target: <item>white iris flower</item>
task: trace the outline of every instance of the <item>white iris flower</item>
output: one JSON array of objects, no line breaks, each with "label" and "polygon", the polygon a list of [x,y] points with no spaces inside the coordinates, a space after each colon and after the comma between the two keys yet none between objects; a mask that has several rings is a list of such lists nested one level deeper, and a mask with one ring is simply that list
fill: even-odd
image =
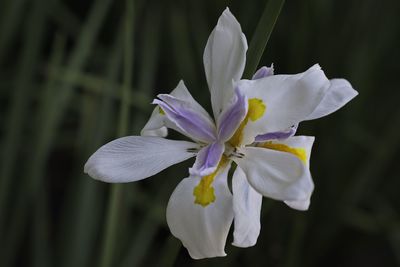
[{"label": "white iris flower", "polygon": [[[224,248],[229,230],[234,220],[233,245],[240,247],[249,247],[256,243],[260,230],[260,216],[262,196],[282,201],[292,208],[307,211],[314,186],[309,169],[309,160],[314,137],[304,136],[293,136],[299,122],[319,118],[336,111],[358,94],[345,79],[329,80],[319,66],[315,65],[303,73],[292,75],[273,75],[273,67],[262,67],[251,80],[240,80],[245,66],[247,42],[239,24],[228,8],[222,14],[208,40],[203,57],[206,76],[210,91],[214,119],[194,100],[182,81],[170,94],[160,94],[153,102],[156,106],[148,122],[143,129],[140,136],[130,136],[117,139],[103,146],[91,156],[85,166],[85,172],[94,178],[105,182],[118,183],[137,181],[151,176],[174,164],[196,156],[195,164],[189,170],[190,175],[180,182],[170,198],[166,214],[168,225],[173,235],[181,240],[191,256],[196,259],[210,257],[225,256]],[[189,137],[192,141],[176,141],[165,139],[168,127]],[[228,186],[228,174],[232,161],[238,164],[232,179],[232,192]]]}]

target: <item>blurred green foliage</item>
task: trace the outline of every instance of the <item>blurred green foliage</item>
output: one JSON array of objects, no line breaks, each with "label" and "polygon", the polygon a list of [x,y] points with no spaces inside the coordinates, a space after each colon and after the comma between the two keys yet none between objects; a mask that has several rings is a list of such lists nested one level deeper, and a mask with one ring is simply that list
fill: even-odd
[{"label": "blurred green foliage", "polygon": [[[191,260],[179,241],[171,236],[165,221],[165,209],[169,196],[179,181],[187,175],[188,162],[172,167],[150,179],[112,189],[111,185],[95,181],[82,172],[87,157],[101,145],[121,135],[139,133],[151,111],[150,101],[157,93],[170,91],[182,78],[198,101],[209,109],[210,105],[202,62],[202,54],[208,36],[221,12],[228,5],[239,21],[247,38],[251,40],[266,3],[260,0],[240,1],[178,1],[134,0],[122,1],[100,0],[86,1],[70,0],[1,0],[0,8],[0,266],[75,266],[114,266],[365,266],[400,266],[400,221],[399,180],[400,114],[398,82],[400,53],[400,2],[387,0],[377,1],[314,0],[286,1],[259,65],[268,65],[273,62],[277,73],[298,73],[319,62],[329,77],[345,77],[361,93],[354,101],[338,112],[326,118],[301,124],[299,133],[317,136],[310,165],[316,185],[310,210],[306,212],[293,211],[281,203],[264,199],[261,233],[256,247],[241,250],[230,245],[232,238],[228,236],[227,257],[197,261]],[[114,222],[113,255],[105,265],[103,241],[106,235],[109,200],[115,190],[119,210]]]}]

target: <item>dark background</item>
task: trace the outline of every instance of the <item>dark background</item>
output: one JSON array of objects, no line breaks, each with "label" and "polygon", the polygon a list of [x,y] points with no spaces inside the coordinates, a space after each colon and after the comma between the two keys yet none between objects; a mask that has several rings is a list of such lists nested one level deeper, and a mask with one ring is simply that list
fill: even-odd
[{"label": "dark background", "polygon": [[[124,1],[98,0],[89,1],[45,0],[0,0],[0,266],[99,266],[111,186],[94,180],[83,173],[83,166],[89,155],[101,145],[123,133],[138,135],[152,109],[150,103],[157,93],[171,91],[182,78],[194,97],[209,110],[210,106],[202,62],[202,54],[207,38],[222,11],[228,6],[241,24],[249,42],[265,5],[265,1],[183,1],[130,0],[134,8],[132,13]],[[170,235],[165,218],[165,210],[169,196],[181,178],[186,177],[191,161],[174,166],[150,179],[123,186],[120,194],[121,214],[117,219],[116,253],[112,266],[308,266],[400,266],[400,203],[399,199],[400,95],[399,81],[400,39],[400,1],[305,0],[301,1],[286,1],[261,61],[260,66],[274,62],[276,73],[300,73],[315,63],[319,63],[330,78],[341,77],[348,79],[360,94],[351,103],[331,116],[302,124],[298,133],[317,136],[310,164],[316,186],[309,212],[295,211],[278,202],[264,198],[261,233],[256,247],[241,249],[231,246],[232,236],[228,237],[226,249],[228,257],[197,261],[191,260],[179,241]],[[121,89],[129,85],[129,119],[121,131],[120,118]]]}]

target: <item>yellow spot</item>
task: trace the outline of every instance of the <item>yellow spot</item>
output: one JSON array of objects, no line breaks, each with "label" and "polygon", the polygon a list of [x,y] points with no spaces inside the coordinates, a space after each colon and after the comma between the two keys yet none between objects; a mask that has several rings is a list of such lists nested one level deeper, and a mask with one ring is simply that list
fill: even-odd
[{"label": "yellow spot", "polygon": [[159,114],[164,115],[165,115],[165,113],[163,109],[159,106]]},{"label": "yellow spot", "polygon": [[264,115],[266,108],[266,107],[262,100],[257,98],[253,98],[248,100],[249,107],[248,109],[247,116],[251,121],[255,121],[262,117]]},{"label": "yellow spot", "polygon": [[288,146],[284,144],[279,144],[270,142],[266,142],[260,145],[263,147],[269,149],[285,152],[291,153],[297,157],[305,164],[307,163],[307,154],[305,149],[303,148],[295,148]]},{"label": "yellow spot", "polygon": [[241,144],[243,137],[243,131],[249,120],[249,119],[254,122],[255,121],[259,119],[264,115],[266,108],[266,106],[262,100],[257,98],[253,98],[248,100],[248,111],[245,118],[242,122],[238,128],[235,133],[229,141],[230,144],[235,147],[239,146]]},{"label": "yellow spot", "polygon": [[211,203],[215,201],[216,197],[215,198],[214,188],[212,187],[212,183],[214,179],[215,175],[214,172],[213,174],[203,177],[198,185],[194,188],[193,193],[195,197],[195,199],[194,203],[202,206],[205,207]]},{"label": "yellow spot", "polygon": [[219,170],[227,164],[228,160],[223,154],[216,170],[211,174],[207,176],[202,177],[198,185],[194,188],[193,193],[195,197],[195,199],[194,203],[200,205],[204,207],[208,206],[210,203],[214,202],[216,198],[212,184]]}]

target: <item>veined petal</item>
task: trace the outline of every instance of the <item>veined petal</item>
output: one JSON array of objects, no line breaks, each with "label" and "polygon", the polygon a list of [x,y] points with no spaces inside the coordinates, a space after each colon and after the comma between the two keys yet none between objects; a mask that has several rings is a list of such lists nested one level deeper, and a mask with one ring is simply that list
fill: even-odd
[{"label": "veined petal", "polygon": [[262,201],[262,195],[253,189],[248,182],[245,174],[242,169],[238,166],[233,174],[232,183],[233,199],[234,221],[234,233],[233,231],[234,240],[233,245],[240,247],[249,247],[255,245],[260,232],[261,225],[260,224],[260,217]]},{"label": "veined petal", "polygon": [[101,181],[113,183],[120,183],[136,181],[149,177],[161,171],[170,166],[183,161],[196,155],[199,145],[194,143],[183,141],[175,141],[157,137],[139,136],[129,136],[114,140],[98,149],[87,161],[84,168],[85,173],[87,173],[93,178]]},{"label": "veined petal", "polygon": [[[185,134],[192,139],[207,143],[213,142],[216,138],[216,129],[213,121],[206,111],[192,98],[187,90],[186,91],[188,95],[185,97],[177,97],[172,95],[164,94],[157,95],[162,100],[155,99],[152,104],[158,104],[166,115],[169,121],[173,123]],[[177,87],[184,87],[183,81]]]},{"label": "veined petal", "polygon": [[252,80],[255,80],[267,77],[273,75],[274,75],[274,67],[272,63],[270,67],[264,66],[257,70],[255,74],[253,75]]},{"label": "veined petal", "polygon": [[218,174],[213,183],[215,197],[215,201],[204,207],[204,206],[195,203],[195,199],[193,193],[194,189],[200,182],[200,177],[189,177],[181,181],[171,196],[168,205],[166,215],[168,225],[173,235],[178,238],[187,249],[192,258],[197,259],[226,256],[224,249],[227,237],[233,218],[232,201],[232,197],[227,184],[227,174],[230,166],[228,166]]},{"label": "veined petal", "polygon": [[190,174],[196,176],[205,176],[210,174],[214,172],[218,165],[225,148],[224,143],[216,142],[203,148],[199,151],[197,155],[196,160],[192,168],[189,169]]},{"label": "veined petal", "polygon": [[224,104],[230,99],[234,93],[233,82],[237,81],[241,78],[245,66],[247,46],[246,38],[242,32],[240,25],[227,7],[220,17],[216,26],[212,32],[207,42],[203,57],[205,72],[211,95],[212,105],[215,119],[217,118],[224,108]]},{"label": "veined petal", "polygon": [[303,73],[292,75],[275,75],[256,80],[242,80],[237,83],[237,87],[244,92],[248,99],[258,99],[265,107],[265,111],[262,116],[255,120],[250,120],[244,128],[242,144],[249,144],[253,142],[255,137],[259,135],[271,132],[278,132],[287,129],[305,119],[312,113],[321,101],[329,87],[330,83],[323,72],[317,64]]},{"label": "veined petal", "polygon": [[226,141],[230,139],[233,135],[245,117],[247,113],[248,107],[248,103],[247,99],[239,90],[235,90],[235,94],[229,103],[221,114],[218,118],[217,123],[218,139],[221,141]]},{"label": "veined petal", "polygon": [[313,185],[310,172],[307,165],[303,163],[299,156],[294,154],[273,149],[268,149],[260,147],[243,147],[238,152],[244,155],[242,158],[232,158],[243,170],[250,184],[254,189],[263,195],[277,200],[290,201],[304,200],[309,197],[310,190],[312,191]]},{"label": "veined petal", "polygon": [[330,85],[327,92],[322,100],[316,108],[311,114],[307,116],[306,120],[310,120],[315,119],[326,116],[336,111],[342,107],[346,104],[356,96],[358,95],[358,92],[352,88],[351,84],[345,79],[330,79]]},{"label": "veined petal", "polygon": [[151,136],[166,137],[168,133],[168,129],[165,125],[164,119],[163,117],[165,116],[158,106],[156,107],[155,107],[152,113],[150,118],[144,127],[141,131],[141,136]]}]

